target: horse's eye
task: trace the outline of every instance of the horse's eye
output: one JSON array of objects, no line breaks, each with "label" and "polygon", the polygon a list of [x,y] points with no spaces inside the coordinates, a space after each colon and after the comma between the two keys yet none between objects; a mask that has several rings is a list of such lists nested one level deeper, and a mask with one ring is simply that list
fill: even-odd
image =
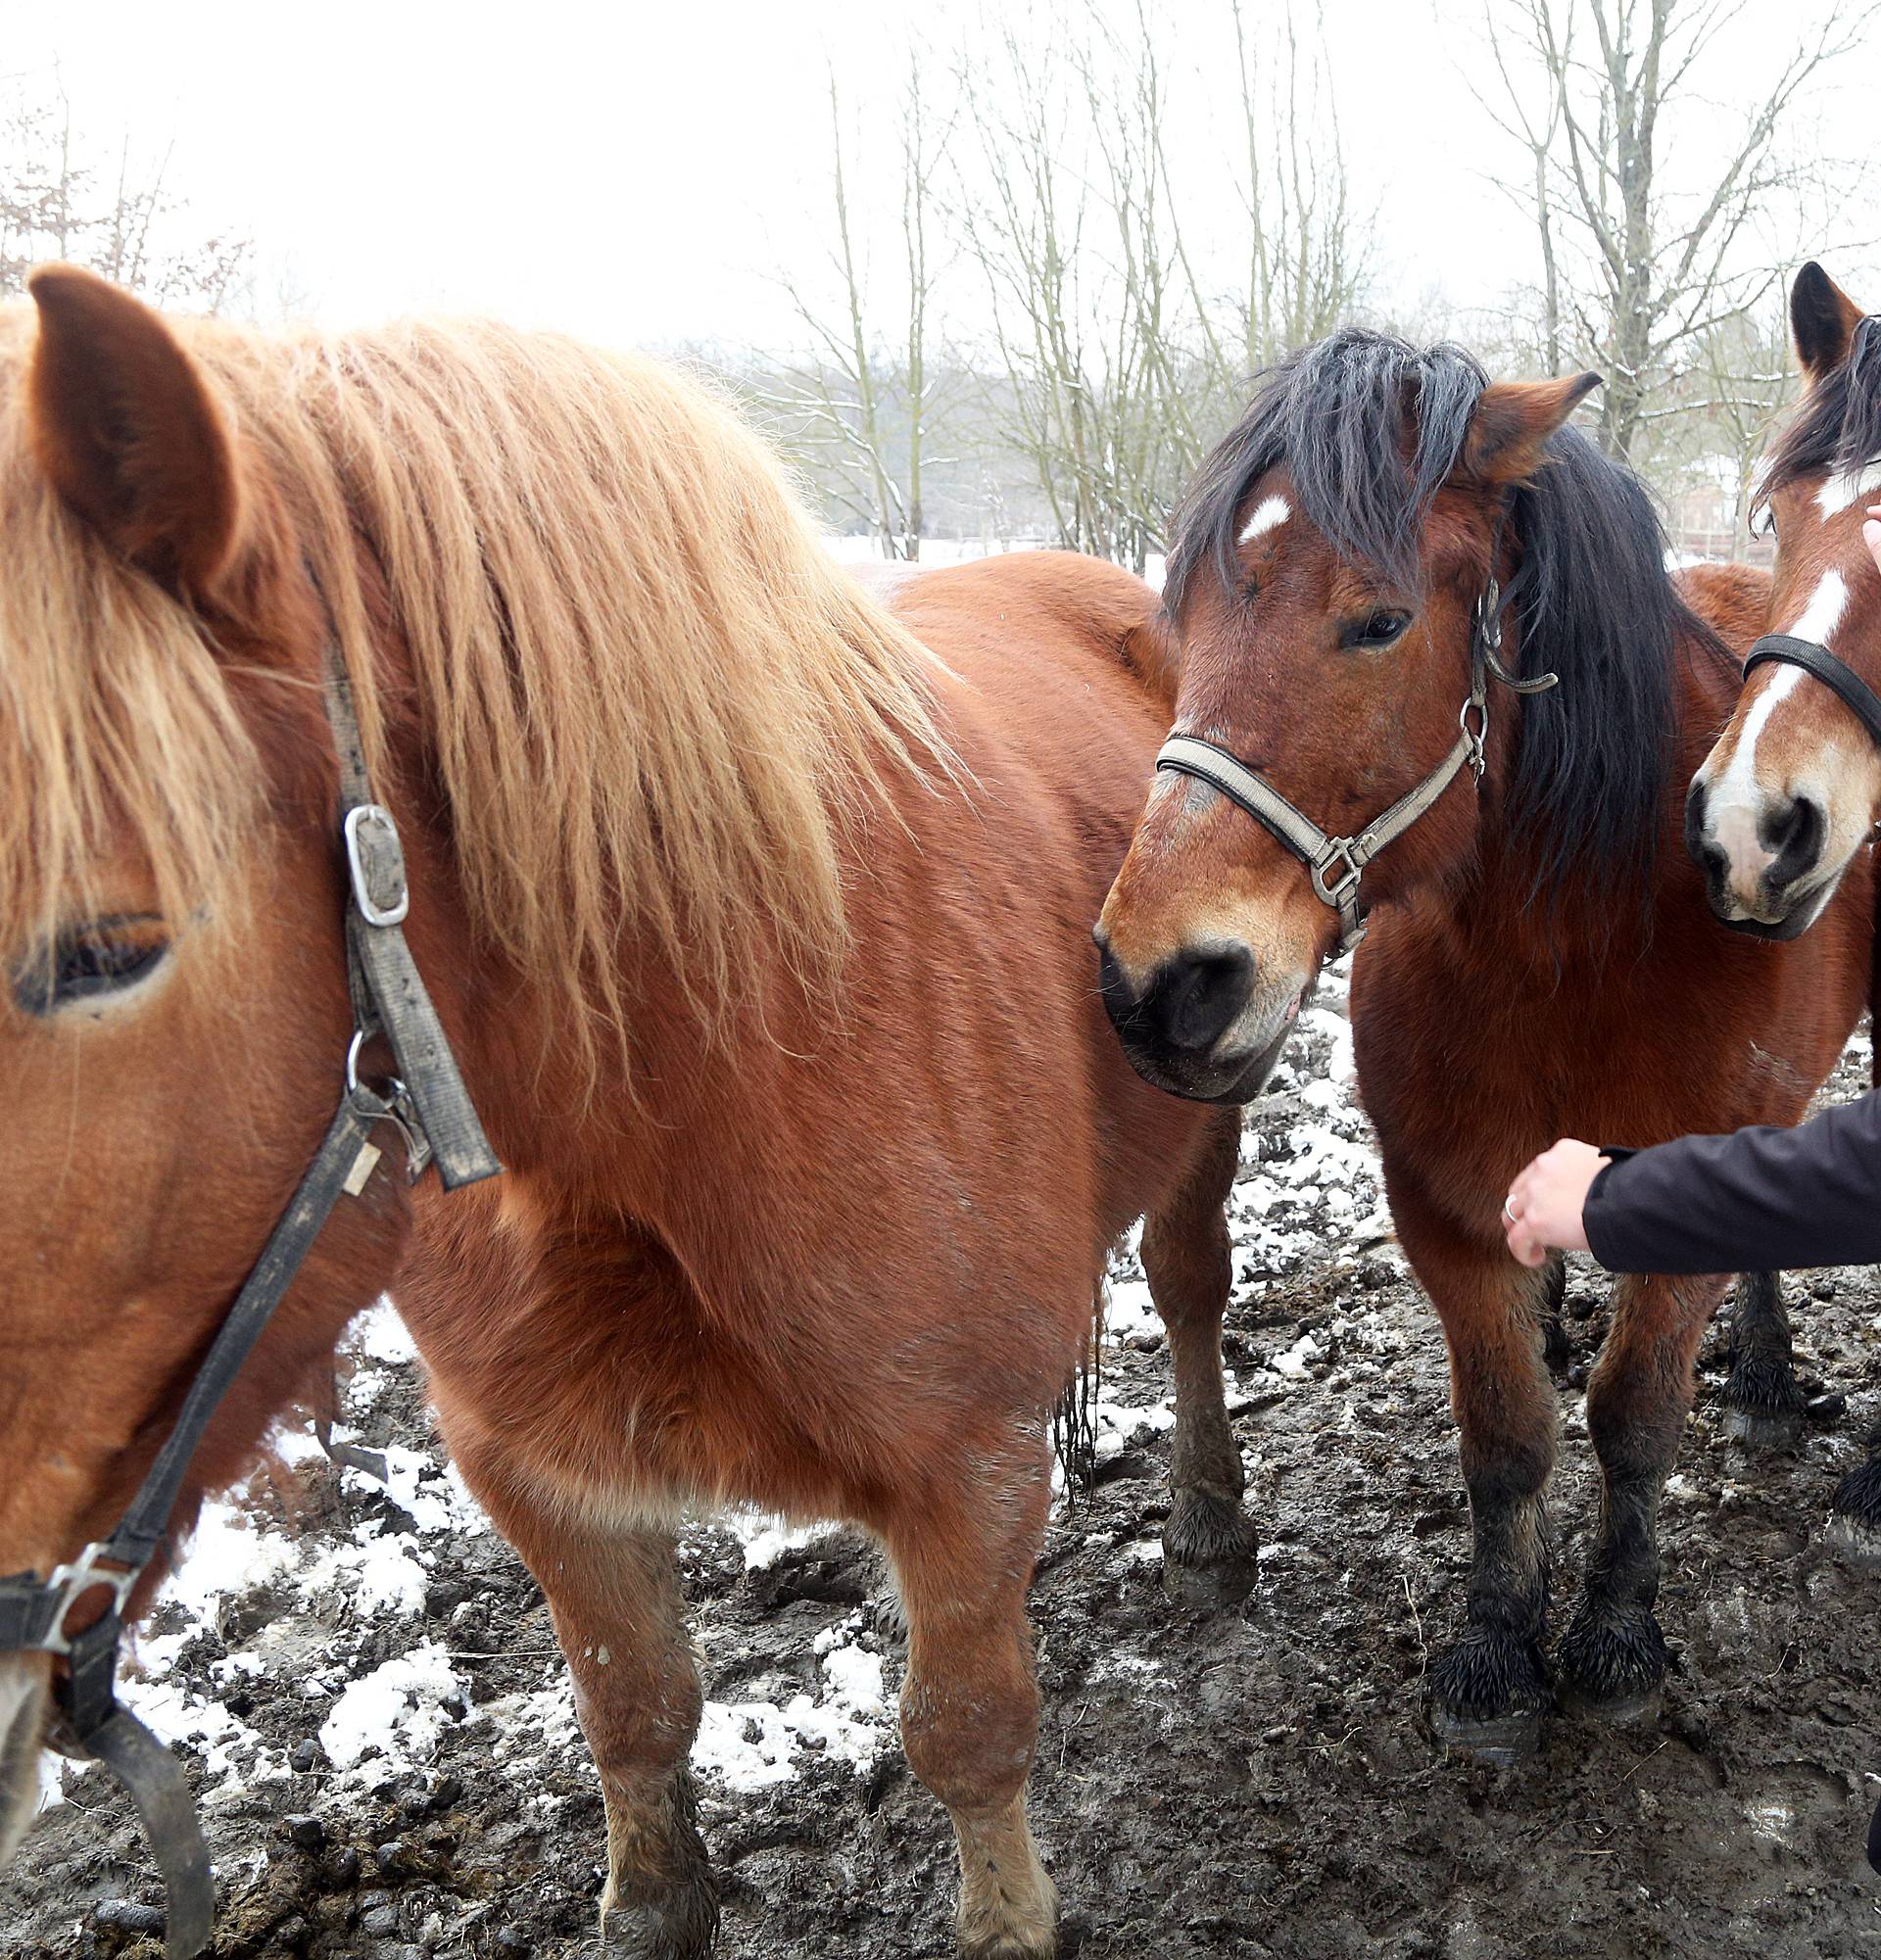
[{"label": "horse's eye", "polygon": [[125,989],[154,973],[168,955],[170,941],[162,920],[148,917],[122,917],[95,920],[65,933],[16,971],[12,984],[17,1002],[29,1015],[44,1016],[71,1005],[102,999]]},{"label": "horse's eye", "polygon": [[1389,645],[1401,637],[1410,624],[1411,616],[1408,612],[1381,607],[1348,629],[1346,643],[1347,646],[1375,648]]}]

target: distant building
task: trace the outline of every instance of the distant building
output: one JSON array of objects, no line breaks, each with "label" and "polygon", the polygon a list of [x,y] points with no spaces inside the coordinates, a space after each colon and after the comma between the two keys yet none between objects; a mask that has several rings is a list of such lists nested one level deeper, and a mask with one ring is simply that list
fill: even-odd
[{"label": "distant building", "polygon": [[1773,542],[1766,532],[1746,534],[1740,526],[1740,502],[1748,503],[1752,487],[1735,456],[1720,453],[1698,456],[1683,471],[1667,498],[1666,516],[1668,537],[1674,553],[1682,562],[1697,559],[1737,560],[1767,565],[1773,556]]}]

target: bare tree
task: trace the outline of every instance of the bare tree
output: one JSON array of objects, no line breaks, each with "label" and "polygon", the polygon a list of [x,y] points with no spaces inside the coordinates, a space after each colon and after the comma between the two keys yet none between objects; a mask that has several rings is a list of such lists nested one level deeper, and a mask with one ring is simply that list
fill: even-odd
[{"label": "bare tree", "polygon": [[[1247,372],[1333,325],[1355,307],[1368,277],[1369,230],[1352,209],[1338,141],[1317,132],[1335,125],[1319,46],[1303,47],[1289,7],[1257,34],[1234,0],[1222,17],[1234,34],[1248,160],[1245,239],[1200,249],[1181,221],[1184,206],[1167,134],[1179,118],[1145,0],[1127,34],[1086,14],[1056,13],[1042,36],[999,16],[963,63],[961,83],[983,142],[954,198],[967,254],[985,277],[993,325],[991,351],[1011,416],[1013,448],[1031,463],[1060,543],[1142,568],[1165,535],[1170,507],[1188,470],[1240,406]],[[1238,260],[1246,275],[1222,273]]]},{"label": "bare tree", "polygon": [[[1634,458],[1652,406],[1700,359],[1708,334],[1760,300],[1780,268],[1756,243],[1756,220],[1778,209],[1798,209],[1824,167],[1821,159],[1794,157],[1778,140],[1785,121],[1825,70],[1859,44],[1866,26],[1859,9],[1828,14],[1772,54],[1770,72],[1700,188],[1674,189],[1663,166],[1673,113],[1719,117],[1701,94],[1709,57],[1750,0],[1509,0],[1484,16],[1495,66],[1510,107],[1501,123],[1529,153],[1547,286],[1546,331],[1556,359],[1566,343],[1608,376],[1600,406],[1599,437],[1610,454]],[[1572,249],[1571,277],[1556,257],[1562,247]]]},{"label": "bare tree", "polygon": [[19,294],[32,265],[50,258],[84,263],[154,301],[215,312],[244,302],[254,266],[251,242],[233,233],[201,234],[186,226],[187,205],[169,190],[169,148],[151,161],[141,161],[127,135],[108,163],[83,140],[58,74],[42,87],[20,81],[0,103],[0,294]]},{"label": "bare tree", "polygon": [[932,184],[951,136],[953,120],[931,111],[918,51],[911,54],[897,120],[901,185],[899,257],[905,301],[900,349],[894,354],[870,324],[866,249],[851,213],[844,167],[844,124],[835,70],[829,73],[834,238],[830,259],[838,299],[827,307],[788,273],[782,281],[810,341],[807,359],[794,367],[773,406],[796,425],[786,433],[796,446],[828,455],[838,499],[854,519],[865,524],[889,558],[918,558],[924,522],[922,480],[929,440],[940,409],[938,378],[932,357],[931,314],[940,269],[932,248]]}]

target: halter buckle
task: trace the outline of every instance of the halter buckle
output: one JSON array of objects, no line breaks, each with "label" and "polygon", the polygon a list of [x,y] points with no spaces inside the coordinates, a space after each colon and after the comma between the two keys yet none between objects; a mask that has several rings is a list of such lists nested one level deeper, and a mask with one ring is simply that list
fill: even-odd
[{"label": "halter buckle", "polygon": [[366,924],[381,928],[399,925],[409,916],[410,893],[402,846],[395,821],[385,806],[366,802],[348,809],[342,824],[353,898]]},{"label": "halter buckle", "polygon": [[[1369,856],[1362,838],[1328,838],[1309,862],[1308,868],[1316,892],[1328,905],[1338,909],[1356,888]],[[1334,884],[1327,884],[1326,873],[1342,861],[1345,868]]]},{"label": "halter buckle", "polygon": [[[67,1634],[66,1621],[79,1600],[102,1587],[113,1595],[108,1616],[121,1620],[127,1601],[143,1571],[141,1565],[127,1570],[103,1542],[89,1543],[72,1561],[56,1566],[47,1584],[47,1591],[58,1596],[46,1634],[38,1644],[40,1650],[63,1656],[72,1654],[74,1640],[84,1637]],[[99,1562],[110,1558],[111,1568]]]}]

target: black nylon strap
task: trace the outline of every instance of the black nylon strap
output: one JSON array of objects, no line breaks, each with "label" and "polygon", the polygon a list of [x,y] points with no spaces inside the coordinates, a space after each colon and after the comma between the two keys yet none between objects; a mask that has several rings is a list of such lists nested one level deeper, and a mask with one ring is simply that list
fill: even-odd
[{"label": "black nylon strap", "polygon": [[192,1960],[209,1944],[215,1912],[212,1864],[179,1759],[128,1710],[117,1705],[111,1715],[87,1740],[86,1749],[118,1778],[130,1793],[166,1887],[168,1960]]},{"label": "black nylon strap", "polygon": [[1831,690],[1859,720],[1873,741],[1881,747],[1881,697],[1836,655],[1820,644],[1791,635],[1765,635],[1756,642],[1741,670],[1746,680],[1756,667],[1776,662],[1798,667]]},{"label": "black nylon strap", "polygon": [[190,1388],[176,1421],[125,1515],[105,1545],[109,1556],[133,1569],[146,1564],[164,1536],[190,1460],[213,1416],[339,1200],[383,1109],[376,1097],[355,1092],[344,1097],[315,1155],[212,1345]]}]

